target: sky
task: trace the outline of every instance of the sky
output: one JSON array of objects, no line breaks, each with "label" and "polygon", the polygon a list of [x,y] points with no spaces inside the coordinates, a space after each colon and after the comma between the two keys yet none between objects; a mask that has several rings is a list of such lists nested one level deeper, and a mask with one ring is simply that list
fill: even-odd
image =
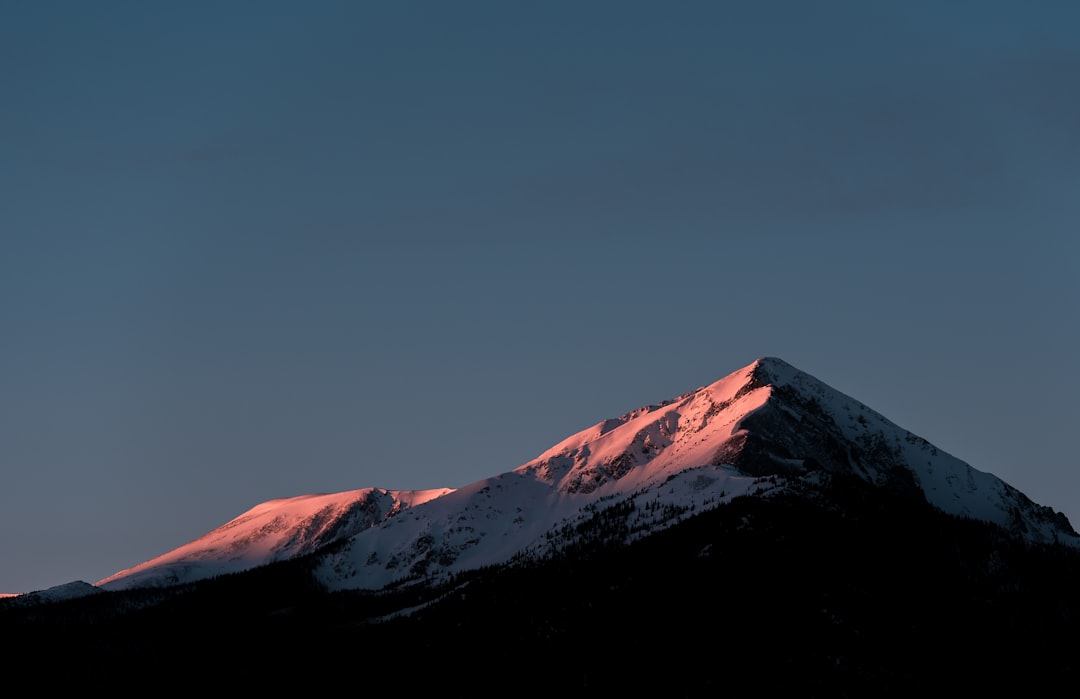
[{"label": "sky", "polygon": [[95,581],[191,541],[266,499],[376,487],[395,489],[457,487],[513,469],[579,429],[713,382],[761,356],[778,356],[1080,524],[1080,471],[1072,438],[1080,418],[1080,81],[1080,6],[1073,2],[944,1],[578,2],[65,2],[4,2],[0,34],[0,552],[0,592],[28,592],[76,580]]}]

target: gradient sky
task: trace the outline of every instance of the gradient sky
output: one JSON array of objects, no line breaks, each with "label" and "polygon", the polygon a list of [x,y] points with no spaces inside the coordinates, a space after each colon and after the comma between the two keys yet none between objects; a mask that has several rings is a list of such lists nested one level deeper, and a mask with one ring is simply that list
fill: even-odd
[{"label": "gradient sky", "polygon": [[5,2],[0,34],[0,592],[25,592],[79,579],[91,582],[184,544],[267,499],[374,486],[397,489],[460,486],[513,468],[590,424],[707,384],[763,355],[780,356],[983,471],[994,473],[1080,526],[1080,477],[1073,438],[1080,419],[1080,42],[1080,4],[1073,2],[552,2]]}]

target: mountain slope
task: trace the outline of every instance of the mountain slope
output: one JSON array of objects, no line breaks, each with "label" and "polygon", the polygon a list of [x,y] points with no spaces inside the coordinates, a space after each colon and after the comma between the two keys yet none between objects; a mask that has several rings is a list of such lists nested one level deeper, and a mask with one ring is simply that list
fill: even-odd
[{"label": "mountain slope", "polygon": [[333,542],[345,539],[365,529],[372,527],[410,507],[445,495],[450,489],[411,491],[389,491],[375,487],[332,494],[308,495],[269,501],[258,505],[218,528],[185,545],[97,582],[97,586],[104,589],[172,585],[245,570],[276,561],[307,555]]},{"label": "mountain slope", "polygon": [[991,523],[1031,542],[1077,544],[1080,539],[1063,516],[1039,505],[993,475],[978,471],[898,426],[866,406],[776,358],[762,358],[710,385],[600,423],[569,437],[519,468],[455,490],[431,491],[395,508],[389,491],[370,490],[266,503],[183,548],[98,583],[107,589],[172,584],[313,552],[329,543],[336,544],[321,554],[317,577],[329,589],[377,589],[413,581],[438,581],[460,572],[517,560],[549,558],[591,536],[628,542],[745,494],[765,497],[797,487],[804,496],[830,475],[854,476],[874,486],[924,500],[945,513]]},{"label": "mountain slope", "polygon": [[[1080,548],[1032,545],[986,522],[950,516],[903,491],[876,486],[857,476],[819,473],[765,497],[740,497],[627,545],[598,541],[547,558],[467,572],[440,586],[326,593],[311,577],[313,558],[298,558],[187,585],[106,592],[44,605],[0,599],[0,652],[9,682],[28,681],[41,690],[157,686],[164,676],[248,692],[289,688],[377,692],[434,692],[455,697],[504,692],[503,674],[514,671],[540,694],[583,688],[610,693],[645,690],[692,697],[720,690],[734,696],[905,697],[944,689],[980,693],[1059,691],[1079,680],[1072,639],[1080,632],[1076,592],[1080,583]],[[62,659],[63,672],[49,669]]]}]

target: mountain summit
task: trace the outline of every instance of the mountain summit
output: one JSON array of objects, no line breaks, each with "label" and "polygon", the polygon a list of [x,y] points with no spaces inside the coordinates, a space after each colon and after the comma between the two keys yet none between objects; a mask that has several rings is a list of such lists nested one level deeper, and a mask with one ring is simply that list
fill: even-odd
[{"label": "mountain summit", "polygon": [[1080,538],[1063,515],[1037,504],[999,478],[977,470],[895,424],[873,410],[777,358],[764,357],[712,384],[598,423],[571,436],[517,468],[461,488],[420,491],[363,490],[266,502],[189,544],[96,583],[104,589],[173,585],[308,554],[318,555],[317,578],[327,589],[377,589],[408,583],[440,580],[456,573],[519,560],[543,559],[596,536],[629,542],[742,496],[764,497],[795,490],[812,498],[816,485],[835,477],[851,477],[927,503],[948,514],[994,524],[1029,542],[1080,545]]}]

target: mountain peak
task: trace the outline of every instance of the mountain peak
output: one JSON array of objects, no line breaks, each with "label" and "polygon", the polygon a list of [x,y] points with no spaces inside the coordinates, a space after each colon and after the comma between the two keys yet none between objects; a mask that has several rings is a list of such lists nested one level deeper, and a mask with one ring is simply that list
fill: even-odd
[{"label": "mountain peak", "polygon": [[811,377],[780,358],[771,356],[761,356],[751,363],[731,373],[703,388],[708,390],[721,401],[732,397],[723,395],[729,392],[744,393],[761,387],[785,385],[797,380],[800,376]]},{"label": "mountain peak", "polygon": [[780,377],[800,371],[784,360],[780,358],[772,356],[763,356],[755,360],[749,367],[755,375],[759,376]]},{"label": "mountain peak", "polygon": [[779,357],[766,355],[758,357],[755,361],[748,365],[753,368],[786,367],[792,367],[789,363]]},{"label": "mountain peak", "polygon": [[757,386],[781,386],[800,381],[816,381],[818,380],[784,360],[774,356],[762,356],[735,374],[741,374]]}]

